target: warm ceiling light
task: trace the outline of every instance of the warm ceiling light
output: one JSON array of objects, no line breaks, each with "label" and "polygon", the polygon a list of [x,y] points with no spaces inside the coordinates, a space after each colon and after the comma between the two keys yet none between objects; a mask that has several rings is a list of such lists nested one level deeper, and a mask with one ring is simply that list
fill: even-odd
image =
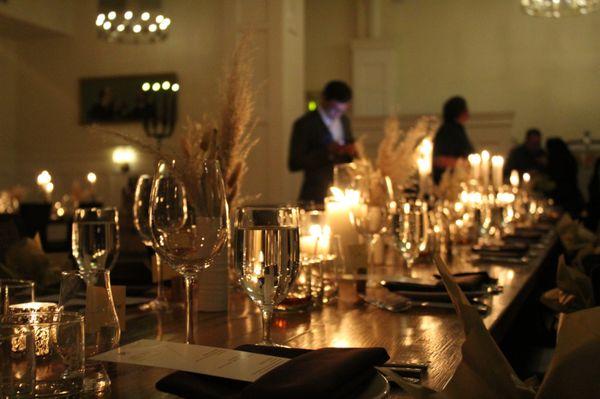
[{"label": "warm ceiling light", "polygon": [[126,11],[124,14],[124,19],[127,20],[131,20],[133,17],[133,12],[131,11]]},{"label": "warm ceiling light", "polygon": [[142,29],[141,26],[142,25],[137,24],[135,26],[134,24],[133,31],[135,33],[140,33]]},{"label": "warm ceiling light", "polygon": [[146,91],[150,90],[151,86],[149,82],[144,82],[142,85],[142,89],[144,92],[148,92]]},{"label": "warm ceiling light", "polygon": [[110,29],[112,25],[111,26],[111,22],[107,21],[105,23],[104,21],[103,27],[105,30],[109,30]]},{"label": "warm ceiling light", "polygon": [[[171,23],[170,19],[166,17],[161,7],[161,0],[122,0],[118,1],[110,0],[98,0],[99,6],[99,10],[96,14],[95,25],[99,37],[107,41],[112,42],[137,44],[148,43],[154,43],[165,40]],[[115,8],[115,3],[119,6]]]},{"label": "warm ceiling light", "polygon": [[156,32],[157,28],[157,25],[155,24],[150,24],[148,28],[149,32]]},{"label": "warm ceiling light", "polygon": [[174,92],[180,91],[179,90],[180,87],[178,83],[173,83],[171,86],[171,90]]},{"label": "warm ceiling light", "polygon": [[144,21],[148,21],[150,19],[150,15],[149,12],[143,12],[141,15],[141,19]]},{"label": "warm ceiling light", "polygon": [[600,0],[521,0],[521,6],[523,11],[527,14],[533,16],[553,18],[559,18],[564,16],[585,15],[597,10],[600,9]]},{"label": "warm ceiling light", "polygon": [[155,19],[156,23],[160,23],[164,20],[164,16],[159,14],[160,15],[157,15]]},{"label": "warm ceiling light", "polygon": [[156,92],[159,91],[161,86],[159,82],[156,82],[152,84],[152,90]]},{"label": "warm ceiling light", "polygon": [[167,90],[171,87],[171,83],[168,81],[164,81],[162,84],[162,88],[163,90]]},{"label": "warm ceiling light", "polygon": [[108,18],[109,20],[113,20],[115,19],[117,15],[115,11],[110,11],[108,14]]},{"label": "warm ceiling light", "polygon": [[122,32],[125,30],[125,25],[121,24],[120,23],[117,27],[117,31]]},{"label": "warm ceiling light", "polygon": [[101,14],[98,14],[96,21],[96,26],[102,26],[102,25],[104,22],[106,17],[105,16],[102,12]]}]

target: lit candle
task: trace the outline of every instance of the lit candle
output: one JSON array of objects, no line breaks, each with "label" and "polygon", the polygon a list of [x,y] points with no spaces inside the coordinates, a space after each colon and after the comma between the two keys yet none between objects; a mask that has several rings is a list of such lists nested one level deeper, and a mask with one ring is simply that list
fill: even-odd
[{"label": "lit candle", "polygon": [[469,165],[470,163],[471,175],[472,179],[478,180],[480,179],[481,171],[481,157],[479,154],[475,153],[474,154],[470,154],[468,157]]},{"label": "lit candle", "polygon": [[517,170],[512,170],[510,176],[509,180],[512,187],[516,189],[519,185],[519,174]]},{"label": "lit candle", "polygon": [[494,187],[498,190],[502,185],[503,179],[503,175],[504,157],[496,155],[491,158],[492,166],[492,179]]},{"label": "lit candle", "polygon": [[524,174],[523,172],[523,182],[526,188],[527,186],[528,188],[531,178],[531,177],[529,173],[525,172]]},{"label": "lit candle", "polygon": [[482,182],[483,186],[487,189],[487,187],[489,184],[489,177],[490,179],[489,172],[490,174],[489,167],[490,154],[487,150],[483,150],[481,154],[481,164]]},{"label": "lit candle", "polygon": [[419,155],[417,160],[417,164],[419,176],[419,188],[421,193],[424,194],[429,192],[429,177],[432,171],[432,163],[433,145],[432,141],[429,137],[425,137],[422,141],[418,148]]},{"label": "lit candle", "polygon": [[308,234],[300,236],[300,251],[303,256],[309,258],[323,258],[329,255],[331,230],[330,230],[329,226],[323,226],[316,224],[314,224],[309,227]]},{"label": "lit candle", "polygon": [[332,196],[325,199],[325,207],[327,224],[330,228],[331,234],[339,236],[345,257],[350,260],[347,247],[358,244],[358,234],[355,227],[351,224],[350,214],[359,205],[360,193],[356,190],[347,189],[343,191],[336,187],[331,187]]}]

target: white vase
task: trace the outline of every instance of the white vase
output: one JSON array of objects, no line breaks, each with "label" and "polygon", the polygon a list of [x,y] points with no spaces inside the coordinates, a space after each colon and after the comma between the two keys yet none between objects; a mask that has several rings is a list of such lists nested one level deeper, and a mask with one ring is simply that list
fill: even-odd
[{"label": "white vase", "polygon": [[222,249],[220,253],[215,258],[212,265],[208,268],[202,271],[195,280],[194,287],[194,307],[196,311],[213,312],[227,311],[228,305],[228,283],[229,279],[228,274],[228,247]]}]

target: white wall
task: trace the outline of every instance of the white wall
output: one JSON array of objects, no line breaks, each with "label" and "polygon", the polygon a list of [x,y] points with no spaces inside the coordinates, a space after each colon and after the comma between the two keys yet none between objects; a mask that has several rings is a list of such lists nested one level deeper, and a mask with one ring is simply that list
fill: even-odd
[{"label": "white wall", "polygon": [[16,44],[13,40],[0,38],[0,78],[2,82],[0,92],[0,187],[4,187],[15,183],[14,177],[15,165],[16,127]]},{"label": "white wall", "polygon": [[[396,99],[401,113],[425,113],[440,112],[443,101],[451,95],[462,94],[467,98],[474,112],[516,112],[511,134],[520,140],[525,129],[536,125],[548,136],[579,137],[584,130],[591,130],[596,139],[600,137],[600,118],[597,113],[600,97],[600,11],[584,17],[565,18],[557,20],[533,18],[522,14],[518,0],[393,0],[383,0],[383,39],[391,40],[396,51],[397,73]],[[346,0],[307,0],[307,90],[318,90],[326,80],[336,77],[350,79],[349,53],[355,21],[351,16],[357,2]]]}]

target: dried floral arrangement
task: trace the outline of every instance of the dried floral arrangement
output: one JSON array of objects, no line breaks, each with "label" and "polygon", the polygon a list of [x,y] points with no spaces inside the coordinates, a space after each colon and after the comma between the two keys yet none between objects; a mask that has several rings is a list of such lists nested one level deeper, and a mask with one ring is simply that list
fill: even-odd
[{"label": "dried floral arrangement", "polygon": [[459,198],[461,192],[464,186],[468,182],[470,175],[470,170],[468,162],[463,159],[458,159],[454,168],[446,169],[443,173],[439,183],[434,189],[434,193],[437,198],[445,199],[453,201]]},{"label": "dried floral arrangement", "polygon": [[204,116],[201,121],[194,121],[188,117],[180,143],[180,151],[159,150],[150,142],[117,131],[94,126],[91,130],[123,140],[141,151],[152,155],[158,159],[174,159],[183,180],[194,180],[201,171],[200,164],[210,157],[218,158],[221,165],[229,206],[237,206],[246,199],[241,197],[242,182],[248,170],[247,160],[251,151],[259,141],[251,136],[257,124],[255,113],[255,88],[253,84],[253,51],[251,34],[247,33],[237,42],[229,64],[224,70],[221,85],[220,113],[215,117]]},{"label": "dried floral arrangement", "polygon": [[391,117],[386,120],[384,128],[384,136],[379,145],[376,166],[382,175],[389,176],[395,187],[403,187],[407,186],[411,178],[415,175],[417,168],[417,147],[425,137],[431,137],[437,129],[439,122],[435,116],[421,116],[414,125],[406,131],[401,130],[399,121],[397,117]]}]

